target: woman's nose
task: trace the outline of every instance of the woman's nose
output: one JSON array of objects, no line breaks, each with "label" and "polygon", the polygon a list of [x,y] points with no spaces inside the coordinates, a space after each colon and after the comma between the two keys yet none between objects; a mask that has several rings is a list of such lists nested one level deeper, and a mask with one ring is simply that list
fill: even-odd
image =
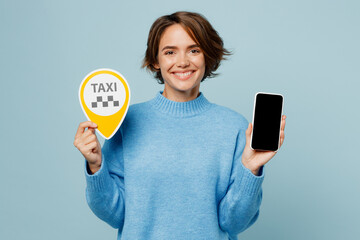
[{"label": "woman's nose", "polygon": [[177,66],[180,67],[186,67],[190,65],[190,62],[187,56],[185,55],[187,54],[179,54],[178,57],[177,62]]}]

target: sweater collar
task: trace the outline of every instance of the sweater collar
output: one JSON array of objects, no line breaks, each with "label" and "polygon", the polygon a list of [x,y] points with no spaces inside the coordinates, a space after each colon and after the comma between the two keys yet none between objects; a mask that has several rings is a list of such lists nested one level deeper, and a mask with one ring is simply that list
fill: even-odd
[{"label": "sweater collar", "polygon": [[185,102],[179,102],[173,101],[168,99],[162,95],[162,91],[159,91],[156,95],[154,99],[151,100],[152,105],[157,109],[166,114],[179,117],[186,117],[196,115],[201,113],[207,110],[211,105],[211,104],[205,97],[201,91],[197,98],[193,100]]}]

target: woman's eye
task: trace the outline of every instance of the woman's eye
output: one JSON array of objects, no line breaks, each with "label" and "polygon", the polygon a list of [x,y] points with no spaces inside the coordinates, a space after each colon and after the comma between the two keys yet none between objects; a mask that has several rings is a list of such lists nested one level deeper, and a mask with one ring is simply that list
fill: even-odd
[{"label": "woman's eye", "polygon": [[194,53],[199,53],[201,52],[197,49],[193,49],[189,52]]},{"label": "woman's eye", "polygon": [[172,51],[168,51],[164,53],[166,54],[164,55],[171,55],[175,53]]}]

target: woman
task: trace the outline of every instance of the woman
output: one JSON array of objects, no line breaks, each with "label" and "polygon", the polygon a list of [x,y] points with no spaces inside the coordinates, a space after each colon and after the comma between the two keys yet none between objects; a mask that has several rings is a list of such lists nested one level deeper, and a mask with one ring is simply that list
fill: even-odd
[{"label": "woman", "polygon": [[[264,177],[263,166],[274,156],[276,152],[257,152],[251,149],[249,144],[252,127],[243,116],[229,109],[209,102],[199,90],[200,84],[205,78],[213,76],[224,56],[229,54],[223,47],[223,42],[207,20],[197,13],[185,12],[178,12],[158,18],[150,29],[146,54],[143,66],[152,71],[160,83],[164,83],[164,90],[160,92],[150,101],[130,106],[126,117],[120,129],[113,138],[105,142],[102,150],[94,132],[97,124],[90,122],[81,123],[76,135],[74,144],[86,158],[86,169],[85,173],[87,182],[86,195],[89,206],[97,216],[118,230],[118,239],[237,239],[236,235],[252,225],[257,219],[262,196],[261,185]],[[284,139],[285,115],[281,127],[281,145]]]}]

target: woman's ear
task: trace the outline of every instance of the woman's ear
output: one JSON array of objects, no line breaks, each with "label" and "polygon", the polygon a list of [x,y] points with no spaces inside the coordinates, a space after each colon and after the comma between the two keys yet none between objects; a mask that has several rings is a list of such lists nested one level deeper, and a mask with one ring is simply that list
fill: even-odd
[{"label": "woman's ear", "polygon": [[153,66],[156,70],[160,70],[160,65],[159,67],[158,63],[151,64],[153,65]]}]

